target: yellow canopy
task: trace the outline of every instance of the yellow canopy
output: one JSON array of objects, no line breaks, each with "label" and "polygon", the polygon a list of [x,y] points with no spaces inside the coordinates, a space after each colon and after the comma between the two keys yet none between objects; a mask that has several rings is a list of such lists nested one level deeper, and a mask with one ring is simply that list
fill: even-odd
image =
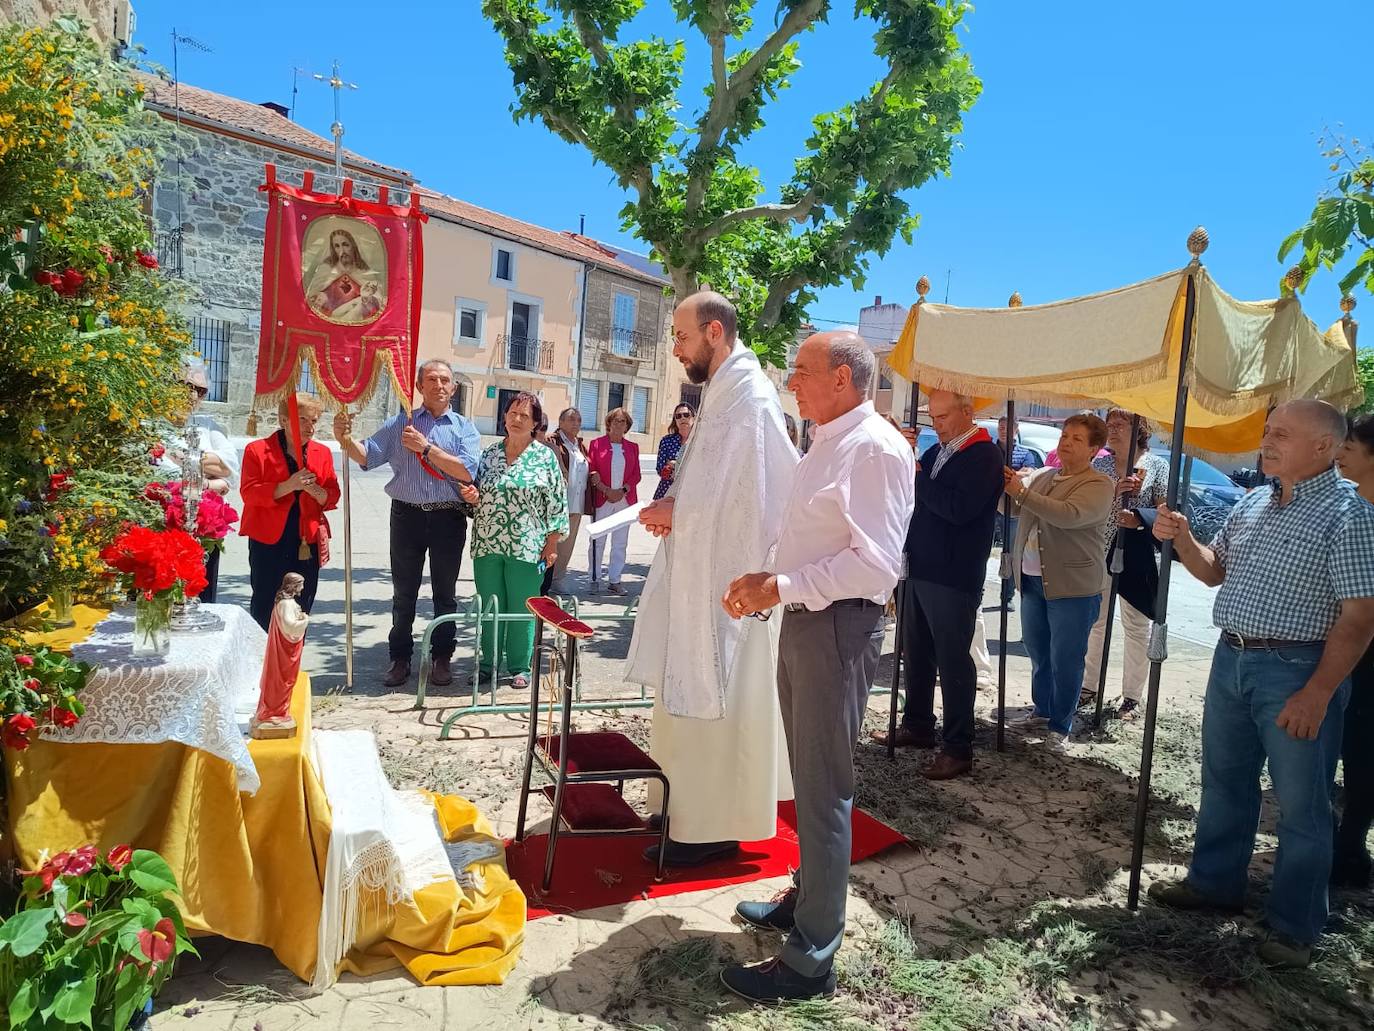
[{"label": "yellow canopy", "polygon": [[1317,397],[1345,409],[1361,397],[1354,354],[1338,321],[1325,335],[1304,314],[1296,297],[1256,302],[1241,302],[1227,295],[1198,264],[1156,278],[1108,292],[1047,304],[1012,308],[970,309],[924,302],[913,307],[888,362],[896,372],[928,389],[947,389],[977,397],[981,407],[1013,400],[1067,407],[1121,407],[1170,428],[1174,415],[1189,279],[1194,281],[1196,301],[1186,381],[1191,391],[1184,440],[1191,449],[1232,454],[1257,449],[1269,407],[1297,397]]}]

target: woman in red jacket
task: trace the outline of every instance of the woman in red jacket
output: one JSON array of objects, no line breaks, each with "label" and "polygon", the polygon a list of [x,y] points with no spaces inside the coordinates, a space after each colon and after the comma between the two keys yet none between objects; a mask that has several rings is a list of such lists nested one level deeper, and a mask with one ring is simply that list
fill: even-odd
[{"label": "woman in red jacket", "polygon": [[[637,486],[641,477],[638,445],[624,438],[632,427],[632,416],[623,408],[615,408],[607,414],[605,424],[607,435],[594,440],[588,448],[589,486],[596,520],[601,520],[637,502]],[[623,593],[620,583],[625,561],[629,530],[628,524],[609,535],[609,549],[605,547],[607,538],[591,541],[589,565],[593,594],[599,590],[603,555],[609,550],[608,593],[618,595]]]},{"label": "woman in red jacket", "polygon": [[[285,573],[296,572],[305,579],[305,588],[297,600],[304,611],[310,612],[316,592],[323,544],[327,558],[328,524],[323,512],[337,507],[340,492],[330,448],[311,439],[322,410],[319,401],[310,394],[296,394],[302,443],[299,448],[291,428],[288,399],[278,406],[279,430],[268,437],[251,442],[245,450],[242,466],[240,492],[243,503],[240,534],[248,537],[252,617],[266,630],[269,625],[275,597]],[[300,452],[304,464],[296,460]]]}]

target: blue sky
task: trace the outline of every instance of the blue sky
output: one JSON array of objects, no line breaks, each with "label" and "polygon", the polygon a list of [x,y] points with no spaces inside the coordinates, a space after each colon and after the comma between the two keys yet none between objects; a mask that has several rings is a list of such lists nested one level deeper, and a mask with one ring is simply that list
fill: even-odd
[{"label": "blue sky", "polygon": [[[1206,224],[1213,242],[1204,260],[1225,290],[1243,298],[1273,297],[1283,268],[1276,262],[1277,243],[1303,220],[1330,174],[1316,142],[1324,128],[1374,140],[1374,104],[1368,96],[1364,41],[1374,38],[1374,4],[1366,0],[1321,0],[1302,6],[1265,0],[1209,0],[1199,3],[983,0],[967,20],[963,39],[984,82],[984,94],[968,117],[951,174],[909,195],[923,222],[911,247],[900,243],[874,264],[864,290],[827,289],[811,312],[820,326],[857,320],[858,309],[876,296],[909,304],[921,273],[936,283],[931,299],[943,300],[947,273],[951,304],[1001,305],[1014,288],[1033,304],[1122,285],[1186,263],[1185,239],[1194,224]],[[476,1],[379,4],[340,0],[325,6],[248,1],[214,4],[137,0],[137,37],[151,60],[171,66],[171,27],[208,45],[212,54],[181,49],[182,80],[249,100],[291,103],[292,67],[327,72],[333,57],[361,88],[344,96],[347,146],[372,158],[411,169],[425,186],[552,228],[574,230],[584,214],[589,235],[645,249],[618,227],[624,195],[605,169],[534,122],[514,123],[508,111],[513,95],[499,40],[481,16]],[[802,40],[802,68],[746,154],[773,189],[788,178],[813,116],[858,96],[881,74],[867,26],[838,3],[830,23]],[[666,0],[651,0],[634,28],[686,39],[690,57],[681,115],[689,122],[699,106],[704,43],[673,24]],[[330,90],[302,76],[296,103],[296,120],[325,136],[333,116]],[[1303,305],[1322,326],[1339,316],[1334,275],[1323,275],[1309,286]],[[773,4],[760,4],[760,20],[771,24]]]}]

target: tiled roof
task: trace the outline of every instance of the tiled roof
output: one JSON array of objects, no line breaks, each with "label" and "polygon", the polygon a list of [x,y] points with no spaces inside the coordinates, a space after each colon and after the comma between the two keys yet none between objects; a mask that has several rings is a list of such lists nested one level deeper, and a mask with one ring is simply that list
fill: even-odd
[{"label": "tiled roof", "polygon": [[601,268],[644,282],[666,286],[667,280],[619,260],[614,251],[590,239],[571,232],[558,232],[491,211],[448,196],[422,193],[422,207],[431,214],[530,245],[536,248],[595,265]]},{"label": "tiled roof", "polygon": [[[334,150],[333,140],[316,134],[267,107],[182,83],[179,87],[179,98],[175,96],[173,84],[153,75],[139,72],[135,75],[145,86],[145,103],[167,115],[176,110],[177,100],[186,120],[206,120],[228,128],[270,138],[291,149],[304,151],[331,162]],[[393,178],[413,181],[414,177],[406,170],[382,164],[345,149],[345,163],[362,171],[376,171]]]}]

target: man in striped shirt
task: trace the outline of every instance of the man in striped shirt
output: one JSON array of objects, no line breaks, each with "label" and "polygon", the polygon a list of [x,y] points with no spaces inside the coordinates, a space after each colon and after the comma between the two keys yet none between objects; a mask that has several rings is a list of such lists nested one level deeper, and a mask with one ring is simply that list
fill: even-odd
[{"label": "man in striped shirt", "polygon": [[[431,359],[418,366],[416,384],[424,404],[409,416],[399,412],[363,442],[350,437],[351,417],[341,413],[335,416],[334,433],[346,455],[366,470],[388,463],[393,473],[384,490],[391,497],[390,537],[393,595],[392,624],[389,640],[390,666],[382,684],[392,689],[408,682],[413,651],[413,630],[419,589],[428,553],[435,617],[457,611],[456,590],[468,523],[460,505],[457,483],[472,481],[481,453],[480,436],[474,424],[448,406],[454,390],[452,367],[442,360]],[[436,630],[432,639],[432,669],[430,682],[441,687],[451,683],[450,662],[456,639],[455,625],[449,622]]]}]

